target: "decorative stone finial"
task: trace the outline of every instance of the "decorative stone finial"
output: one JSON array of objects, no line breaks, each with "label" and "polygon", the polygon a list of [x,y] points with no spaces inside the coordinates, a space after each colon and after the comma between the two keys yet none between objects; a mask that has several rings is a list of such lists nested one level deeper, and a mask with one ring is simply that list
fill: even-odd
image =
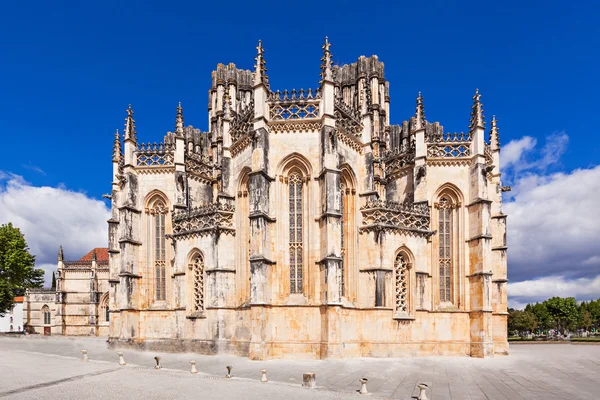
[{"label": "decorative stone finial", "polygon": [[475,94],[473,97],[474,102],[472,107],[470,123],[470,132],[477,128],[484,128],[485,126],[483,111],[483,107],[480,100],[481,96],[479,92],[477,88]]},{"label": "decorative stone finial", "polygon": [[129,139],[135,141],[133,142],[137,142],[137,134],[136,130],[135,121],[133,117],[134,112],[130,103],[127,110],[127,118],[124,120],[126,121],[125,126],[125,140]]},{"label": "decorative stone finial", "polygon": [[58,261],[64,261],[64,254],[63,250],[62,245],[59,245],[58,257]]},{"label": "decorative stone finial", "polygon": [[178,136],[183,137],[184,135],[184,125],[183,110],[180,101],[177,108],[176,118],[175,133]]},{"label": "decorative stone finial", "polygon": [[333,79],[332,64],[332,56],[330,50],[331,45],[328,40],[328,38],[326,35],[324,45],[322,46],[323,52],[323,56],[321,59],[321,74],[320,72],[321,79],[321,83],[324,81],[330,81]]},{"label": "decorative stone finial", "polygon": [[500,148],[499,131],[498,127],[497,126],[497,121],[494,114],[492,117],[490,133],[490,145],[492,150],[496,150]]},{"label": "decorative stone finial", "polygon": [[115,135],[113,147],[113,159],[112,157],[113,162],[119,162],[121,157],[121,143],[118,128],[115,133]]},{"label": "decorative stone finial", "polygon": [[256,63],[255,66],[254,81],[254,85],[257,85],[261,83],[264,84],[267,89],[269,89],[269,83],[267,73],[266,62],[264,58],[264,49],[262,45],[262,41],[260,39],[258,42],[258,46],[256,47],[257,51],[257,55],[255,58]]},{"label": "decorative stone finial", "polygon": [[419,93],[418,91],[418,96],[416,100],[416,104],[415,125],[415,129],[418,130],[425,128],[425,120],[426,122],[424,109],[423,98],[420,91]]},{"label": "decorative stone finial", "polygon": [[92,261],[97,261],[97,254],[96,249],[94,249],[92,255]]}]

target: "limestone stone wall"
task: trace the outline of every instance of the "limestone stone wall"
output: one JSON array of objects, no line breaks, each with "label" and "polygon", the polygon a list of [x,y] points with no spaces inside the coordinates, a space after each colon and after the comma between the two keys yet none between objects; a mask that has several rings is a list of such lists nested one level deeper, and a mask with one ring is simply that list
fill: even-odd
[{"label": "limestone stone wall", "polygon": [[[495,118],[487,135],[478,91],[474,97],[468,133],[445,134],[441,125],[426,121],[422,95],[418,97],[415,115],[400,125],[390,125],[389,84],[385,79],[383,63],[376,57],[360,57],[356,63],[333,67],[328,42],[325,43],[319,90],[272,91],[267,75],[262,45],[258,49],[254,72],[219,63],[209,91],[209,133],[184,125],[182,106],[177,107],[175,132],[168,132],[161,145],[138,143],[132,107],[128,109],[123,142],[117,133],[113,149],[112,216],[109,225],[109,270],[102,291],[109,293],[110,320],[109,339],[114,346],[127,345],[166,350],[241,354],[254,359],[288,358],[384,357],[414,355],[465,355],[484,357],[507,353],[506,328],[506,216],[502,213],[498,134]],[[85,301],[72,295],[73,304],[64,309],[75,316],[86,312],[75,305]],[[69,283],[77,293],[84,293],[84,276]]]}]

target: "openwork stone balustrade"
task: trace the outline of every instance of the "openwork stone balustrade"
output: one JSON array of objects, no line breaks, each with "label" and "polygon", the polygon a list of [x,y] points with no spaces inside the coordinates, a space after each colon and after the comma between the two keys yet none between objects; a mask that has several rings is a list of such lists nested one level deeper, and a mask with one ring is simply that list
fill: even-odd
[{"label": "openwork stone balustrade", "polygon": [[430,209],[427,202],[421,202],[409,204],[404,203],[388,202],[381,200],[371,200],[361,207],[361,211],[363,218],[363,226],[358,230],[362,232],[379,231],[394,232],[402,230],[412,232],[419,235],[428,236],[434,234],[429,230],[430,220]]},{"label": "openwork stone balustrade", "polygon": [[163,166],[169,166],[174,165],[174,146],[168,143],[141,143],[138,147],[136,154],[137,165],[142,167]]},{"label": "openwork stone balustrade", "polygon": [[173,213],[173,237],[179,237],[202,236],[211,233],[218,233],[235,234],[234,221],[234,217],[235,205],[229,204],[213,203],[194,208],[188,211],[185,211]]}]

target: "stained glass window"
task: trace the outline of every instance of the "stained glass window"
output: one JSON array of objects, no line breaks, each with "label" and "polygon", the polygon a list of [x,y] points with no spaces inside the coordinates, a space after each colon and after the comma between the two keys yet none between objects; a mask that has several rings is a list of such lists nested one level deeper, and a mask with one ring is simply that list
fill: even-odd
[{"label": "stained glass window", "polygon": [[444,197],[439,201],[439,275],[440,279],[439,283],[440,291],[440,302],[451,302],[451,281],[452,259],[452,203],[448,198]]},{"label": "stained glass window", "polygon": [[165,221],[166,207],[162,201],[157,201],[152,210],[154,221],[154,243],[155,247],[154,256],[156,287],[156,300],[160,301],[166,299],[166,249],[165,226]]},{"label": "stained glass window", "polygon": [[341,187],[340,205],[341,219],[341,255],[343,259],[342,264],[340,280],[340,296],[345,296],[345,272],[347,263],[346,246],[347,234],[346,230],[347,230],[348,219],[346,215],[346,210],[349,208],[345,206],[346,194],[346,186],[342,182]]},{"label": "stained glass window", "polygon": [[303,239],[302,235],[303,219],[303,179],[298,173],[292,173],[289,177],[288,183],[289,185],[289,242],[290,264],[290,289],[291,293],[302,293]]}]

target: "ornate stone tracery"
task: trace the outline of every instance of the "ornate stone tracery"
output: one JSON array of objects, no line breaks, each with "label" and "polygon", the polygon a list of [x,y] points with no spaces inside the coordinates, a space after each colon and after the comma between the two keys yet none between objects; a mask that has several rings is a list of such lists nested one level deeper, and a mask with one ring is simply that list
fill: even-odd
[{"label": "ornate stone tracery", "polygon": [[410,264],[407,255],[403,252],[398,252],[394,265],[395,279],[395,308],[397,313],[409,313],[408,298],[409,300],[409,272]]},{"label": "ornate stone tracery", "polygon": [[192,259],[189,268],[192,274],[192,309],[193,313],[200,313],[204,311],[205,303],[204,298],[205,294],[204,285],[204,263],[201,254],[195,254]]},{"label": "ornate stone tracery", "polygon": [[299,173],[295,172],[288,176],[289,204],[289,243],[290,265],[290,293],[302,293],[303,273],[303,188],[304,180]]},{"label": "ornate stone tracery", "polygon": [[189,237],[204,236],[212,233],[221,232],[234,235],[235,231],[233,218],[235,209],[234,204],[222,203],[211,203],[191,209],[173,214],[173,236],[182,238]]},{"label": "ornate stone tracery", "polygon": [[381,230],[394,232],[399,231],[409,231],[419,235],[429,236],[434,233],[429,230],[430,218],[429,208],[426,202],[409,204],[382,201],[382,200],[367,201],[361,209],[363,217],[363,225],[360,229],[361,232],[365,232]]}]

